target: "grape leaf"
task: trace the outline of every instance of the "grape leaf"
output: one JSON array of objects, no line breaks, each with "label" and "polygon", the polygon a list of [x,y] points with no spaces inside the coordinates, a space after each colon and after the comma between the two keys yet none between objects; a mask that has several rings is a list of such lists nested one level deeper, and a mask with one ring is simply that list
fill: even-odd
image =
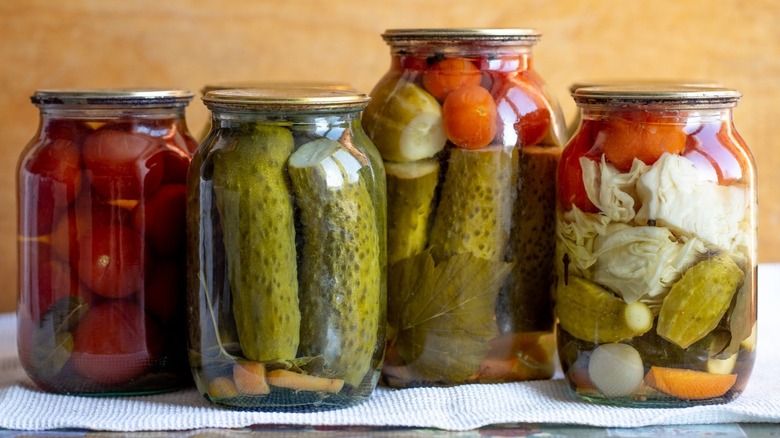
[{"label": "grape leaf", "polygon": [[388,290],[388,322],[392,329],[390,341],[396,345],[398,353],[413,373],[422,380],[433,382],[462,382],[477,372],[481,363],[489,349],[488,341],[498,334],[495,318],[495,308],[498,292],[514,264],[487,260],[468,254],[459,254],[435,264],[429,250],[400,261],[392,266]]}]

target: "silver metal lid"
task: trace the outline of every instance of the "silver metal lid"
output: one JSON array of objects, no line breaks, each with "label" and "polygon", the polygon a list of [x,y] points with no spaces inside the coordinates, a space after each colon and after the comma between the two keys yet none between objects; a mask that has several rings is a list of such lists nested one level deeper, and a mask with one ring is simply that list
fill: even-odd
[{"label": "silver metal lid", "polygon": [[442,28],[440,29],[388,29],[382,35],[383,39],[390,44],[410,42],[440,42],[444,43],[475,42],[518,43],[523,43],[532,45],[537,43],[541,37],[541,33],[533,29],[511,28],[478,29],[458,28]]},{"label": "silver metal lid", "polygon": [[635,105],[671,104],[678,105],[733,106],[741,97],[741,93],[736,90],[713,85],[695,85],[632,84],[610,85],[578,88],[572,95],[577,104],[590,105],[606,104]]},{"label": "silver metal lid", "polygon": [[216,90],[207,92],[202,99],[206,106],[211,109],[220,109],[242,111],[293,112],[315,112],[345,110],[350,111],[361,111],[368,103],[370,98],[364,94],[353,91],[336,90],[317,88],[283,88],[255,88]]},{"label": "silver metal lid", "polygon": [[236,82],[223,82],[210,84],[206,84],[201,91],[204,95],[211,91],[233,89],[250,89],[248,88],[261,89],[288,88],[318,88],[332,90],[354,90],[351,86],[344,83],[320,81],[280,81],[276,82],[272,81],[238,81]]},{"label": "silver metal lid", "polygon": [[722,85],[714,82],[689,79],[614,79],[612,80],[601,80],[579,81],[572,83],[569,87],[570,93],[574,93],[578,88],[594,87],[613,86],[620,85],[624,86],[628,85],[635,86],[639,85],[644,86],[662,86],[666,87],[675,86],[688,86],[711,87],[723,87]]},{"label": "silver metal lid", "polygon": [[68,106],[91,105],[141,107],[161,107],[186,106],[195,95],[187,90],[173,89],[141,88],[118,89],[49,89],[37,90],[31,98],[32,103],[39,106],[58,105]]}]

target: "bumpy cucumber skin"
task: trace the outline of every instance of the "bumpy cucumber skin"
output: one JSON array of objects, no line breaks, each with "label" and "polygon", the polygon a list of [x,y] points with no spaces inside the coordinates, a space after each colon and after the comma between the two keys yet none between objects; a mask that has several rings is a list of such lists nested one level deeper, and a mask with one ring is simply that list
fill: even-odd
[{"label": "bumpy cucumber skin", "polygon": [[624,313],[628,304],[620,298],[598,285],[580,277],[569,276],[566,283],[562,279],[558,281],[555,313],[559,320],[560,327],[577,339],[595,343],[605,343],[618,342],[639,336],[645,333],[638,333],[625,325]]},{"label": "bumpy cucumber skin", "polygon": [[391,163],[386,166],[387,173],[388,235],[393,237],[388,242],[388,265],[420,253],[425,250],[428,240],[431,219],[433,212],[435,192],[439,177],[439,166],[438,161],[431,159],[424,162],[431,168],[430,172],[411,178],[405,178],[397,175],[393,170],[407,166],[417,166],[419,163]]},{"label": "bumpy cucumber skin", "polygon": [[435,260],[443,260],[453,255],[468,253],[484,259],[498,261],[504,260],[510,233],[512,209],[517,193],[518,161],[516,148],[492,147],[475,150],[452,148],[436,214],[430,234],[429,245]]},{"label": "bumpy cucumber skin", "polygon": [[509,243],[507,249],[507,261],[516,263],[499,297],[497,319],[503,332],[551,331],[554,323],[552,297],[552,288],[554,283],[556,203],[556,188],[555,183],[558,163],[561,152],[559,147],[523,147],[519,153],[518,195],[514,205]]},{"label": "bumpy cucumber skin", "polygon": [[728,309],[737,290],[744,280],[744,272],[727,254],[719,254],[702,261],[688,269],[673,286],[664,300],[659,314],[657,331],[660,336],[681,347],[686,348],[703,338],[715,328]]},{"label": "bumpy cucumber skin", "polygon": [[286,162],[294,147],[293,135],[286,128],[269,125],[257,125],[249,136],[241,136],[212,154],[214,196],[223,230],[229,282],[231,286],[234,314],[241,349],[246,358],[257,361],[294,359],[298,350],[300,322],[293,208],[286,169]]},{"label": "bumpy cucumber skin", "polygon": [[[344,175],[345,184],[340,187],[328,187],[325,182],[325,173],[320,165],[300,168],[288,166],[304,232],[300,271],[300,306],[302,314],[300,356],[324,356],[335,378],[341,378],[354,387],[358,387],[371,367],[379,330],[380,294],[380,245],[375,211],[366,181],[359,172],[357,181],[348,182],[349,175]],[[333,154],[327,158],[336,161],[344,158],[346,153],[337,158]]]}]

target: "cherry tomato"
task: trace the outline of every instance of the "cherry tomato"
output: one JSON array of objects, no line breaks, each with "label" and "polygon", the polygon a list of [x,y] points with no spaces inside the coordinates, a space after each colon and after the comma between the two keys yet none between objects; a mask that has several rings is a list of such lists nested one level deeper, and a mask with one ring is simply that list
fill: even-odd
[{"label": "cherry tomato", "polygon": [[443,106],[442,113],[447,138],[458,147],[470,149],[475,149],[483,147],[489,144],[495,136],[497,129],[497,111],[495,101],[488,91],[478,85],[474,85],[459,88],[450,93]]},{"label": "cherry tomato", "polygon": [[[698,169],[710,175],[709,179],[724,185],[732,184],[742,178],[748,168],[749,157],[740,152],[737,145],[743,140],[731,130],[728,123],[717,122],[704,124],[689,136],[684,156],[692,161]],[[715,178],[711,178],[714,173]],[[743,150],[747,150],[746,146]]]},{"label": "cherry tomato", "polygon": [[35,151],[20,163],[19,181],[20,193],[20,206],[22,214],[21,227],[20,231],[23,236],[37,236],[49,234],[54,223],[65,206],[73,201],[81,189],[83,172],[81,166],[80,151],[77,145],[69,140],[59,139],[40,144]]},{"label": "cherry tomato", "polygon": [[505,140],[517,135],[516,146],[530,146],[541,142],[548,133],[551,122],[550,112],[540,91],[532,85],[520,78],[512,78],[500,84],[495,95],[499,118],[499,134],[504,136]]},{"label": "cherry tomato", "polygon": [[628,113],[623,117],[615,117],[604,123],[596,141],[603,152],[608,162],[612,163],[617,169],[623,172],[629,171],[635,158],[651,166],[663,153],[680,154],[686,149],[687,136],[683,130],[684,126],[668,120],[664,116],[646,112]]},{"label": "cherry tomato", "polygon": [[186,187],[182,184],[169,184],[161,186],[151,197],[140,202],[133,211],[133,225],[146,239],[159,255],[166,256],[172,256],[181,252],[185,238],[185,229]]},{"label": "cherry tomato", "polygon": [[122,200],[137,200],[142,198],[145,193],[152,193],[161,182],[164,172],[164,158],[161,140],[139,133],[127,132],[121,125],[106,125],[89,135],[84,142],[83,154],[88,177],[94,189],[107,199]]},{"label": "cherry tomato", "polygon": [[167,259],[159,259],[150,268],[150,272],[147,278],[143,298],[143,305],[147,312],[154,317],[162,326],[170,326],[174,324],[183,322],[185,305],[184,301],[185,295],[184,284],[185,280],[183,264],[177,260]]},{"label": "cherry tomato", "polygon": [[596,213],[600,210],[593,204],[587,195],[583,179],[583,173],[580,161],[580,157],[587,157],[594,160],[600,155],[600,151],[592,148],[597,122],[589,121],[584,121],[579,131],[563,150],[558,167],[558,179],[557,184],[558,198],[562,209],[569,212],[574,204],[582,211],[590,213]]},{"label": "cherry tomato", "polygon": [[140,290],[144,283],[144,246],[142,237],[132,228],[125,226],[107,226],[94,228],[80,239],[79,246],[78,271],[80,279],[97,294],[112,298],[121,298],[126,297]]},{"label": "cherry tomato", "polygon": [[482,80],[482,72],[470,61],[463,58],[446,58],[434,64],[423,73],[422,82],[425,89],[440,101],[444,101],[449,94],[456,89],[469,86],[479,85]]},{"label": "cherry tomato", "polygon": [[84,376],[100,384],[114,385],[124,383],[144,373],[162,353],[163,349],[160,330],[152,319],[147,317],[139,305],[134,302],[125,300],[109,300],[90,309],[74,331],[74,343],[71,361],[75,370]]},{"label": "cherry tomato", "polygon": [[84,235],[94,228],[111,226],[130,225],[131,221],[128,210],[119,206],[109,204],[93,191],[84,190],[69,208],[66,214],[61,215],[54,227],[51,236],[51,243],[54,254],[62,261],[79,260],[79,242]]}]

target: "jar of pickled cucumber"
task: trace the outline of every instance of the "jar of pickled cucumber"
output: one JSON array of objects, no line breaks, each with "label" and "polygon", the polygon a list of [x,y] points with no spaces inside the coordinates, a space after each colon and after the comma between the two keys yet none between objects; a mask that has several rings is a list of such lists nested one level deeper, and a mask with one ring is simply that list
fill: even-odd
[{"label": "jar of pickled cucumber", "polygon": [[626,406],[681,406],[726,402],[740,395],[748,381],[756,355],[756,177],[753,156],[732,123],[732,111],[741,95],[736,91],[718,87],[622,85],[578,89],[572,96],[582,110],[582,124],[563,152],[558,172],[556,315],[558,319],[558,351],[566,379],[575,393],[586,400]]},{"label": "jar of pickled cucumber", "polygon": [[190,335],[190,365],[199,391],[211,402],[228,407],[272,411],[317,411],[354,405],[368,398],[377,383],[384,351],[386,311],[385,184],[382,160],[360,125],[359,115],[369,101],[366,95],[343,91],[280,88],[211,91],[202,99],[213,114],[212,130],[193,158],[188,182],[188,288]]},{"label": "jar of pickled cucumber", "polygon": [[19,268],[18,343],[20,359],[25,371],[39,387],[50,392],[99,395],[144,394],[173,390],[192,383],[186,357],[185,282],[184,276],[186,175],[192,152],[197,146],[185,124],[185,108],[194,95],[182,90],[148,89],[125,89],[117,90],[39,90],[31,98],[40,111],[40,128],[21,154],[17,167],[18,195],[18,252]]},{"label": "jar of pickled cucumber", "polygon": [[395,387],[514,381],[552,377],[554,369],[553,313],[551,295],[554,270],[555,173],[566,129],[560,108],[533,67],[532,49],[541,36],[534,30],[500,29],[404,29],[388,31],[382,35],[391,48],[391,66],[371,92],[372,101],[363,113],[362,125],[382,156],[386,168],[388,197],[388,345],[382,380]]}]

